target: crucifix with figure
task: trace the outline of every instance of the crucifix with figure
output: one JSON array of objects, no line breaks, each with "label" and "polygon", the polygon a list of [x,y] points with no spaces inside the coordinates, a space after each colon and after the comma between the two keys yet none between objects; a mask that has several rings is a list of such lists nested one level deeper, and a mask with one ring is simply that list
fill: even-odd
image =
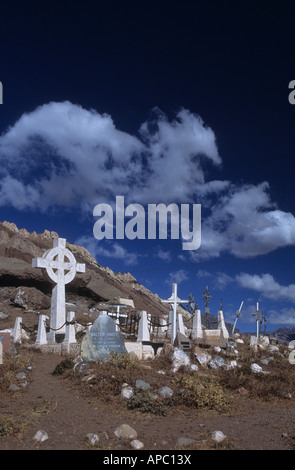
[{"label": "crucifix with figure", "polygon": [[167,300],[161,300],[162,303],[167,303],[171,304],[173,308],[172,313],[173,313],[172,318],[172,325],[171,340],[171,344],[174,345],[175,340],[177,332],[177,305],[183,303],[187,303],[190,301],[186,300],[180,300],[177,296],[177,284],[173,282],[172,287],[172,296]]},{"label": "crucifix with figure", "polygon": [[50,322],[50,335],[49,333],[50,342],[55,342],[55,333],[65,333],[66,312],[65,291],[65,285],[73,280],[77,272],[84,273],[85,271],[85,264],[77,263],[75,258],[71,251],[66,248],[66,239],[60,238],[53,239],[53,248],[46,251],[41,258],[33,258],[32,263],[32,267],[43,268],[45,269],[50,279],[56,284],[52,291],[51,311]]}]

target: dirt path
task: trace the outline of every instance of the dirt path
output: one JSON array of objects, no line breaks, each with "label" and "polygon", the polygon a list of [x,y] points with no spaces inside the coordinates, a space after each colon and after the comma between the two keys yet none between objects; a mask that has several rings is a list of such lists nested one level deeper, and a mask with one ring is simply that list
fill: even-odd
[{"label": "dirt path", "polygon": [[[187,410],[180,414],[172,413],[165,417],[143,415],[127,409],[116,410],[106,404],[105,406],[94,404],[85,397],[79,397],[75,391],[69,388],[69,383],[61,377],[52,375],[52,371],[61,360],[59,356],[32,353],[32,371],[28,374],[29,384],[23,391],[2,399],[0,407],[0,415],[11,417],[23,417],[32,423],[21,437],[0,436],[0,450],[16,450],[33,449],[56,450],[77,450],[90,449],[85,442],[86,433],[95,433],[100,435],[100,449],[131,449],[130,444],[120,442],[114,435],[115,428],[124,422],[135,428],[139,438],[148,450],[177,450],[177,438],[188,437],[195,439],[199,443],[197,447],[206,449],[210,448],[210,437],[213,431],[220,430],[228,437],[229,447],[233,449],[254,450],[286,450],[294,447],[295,425],[295,404],[291,400],[282,406],[267,405],[244,400],[239,412],[231,415],[220,415],[216,413]],[[49,439],[41,443],[36,443],[32,437],[41,429],[47,432]]]}]

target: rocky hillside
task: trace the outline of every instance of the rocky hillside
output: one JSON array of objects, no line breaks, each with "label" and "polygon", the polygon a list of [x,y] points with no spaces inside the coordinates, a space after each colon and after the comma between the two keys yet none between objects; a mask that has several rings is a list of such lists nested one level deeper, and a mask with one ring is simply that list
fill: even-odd
[{"label": "rocky hillside", "polygon": [[[25,313],[24,323],[31,324],[38,321],[36,312],[49,313],[52,285],[41,269],[32,268],[32,258],[41,256],[47,250],[53,247],[53,239],[59,237],[56,232],[45,230],[43,234],[31,233],[24,229],[18,229],[14,223],[0,222],[0,329],[13,327],[15,317]],[[67,243],[67,247],[74,255],[77,262],[86,264],[86,271],[82,274],[78,273],[73,281],[66,285],[66,301],[75,304],[77,315],[82,315],[87,321],[87,316],[92,316],[98,310],[110,310],[109,304],[118,303],[128,303],[133,300],[134,307],[128,307],[130,311],[136,311],[145,310],[154,316],[159,316],[168,312],[168,308],[160,302],[159,297],[137,282],[135,278],[129,273],[124,274],[114,273],[111,269],[100,266],[84,247]]]}]

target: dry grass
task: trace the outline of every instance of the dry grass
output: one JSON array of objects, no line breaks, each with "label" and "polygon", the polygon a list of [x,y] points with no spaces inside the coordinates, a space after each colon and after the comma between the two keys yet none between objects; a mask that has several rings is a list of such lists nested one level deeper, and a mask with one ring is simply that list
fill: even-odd
[{"label": "dry grass", "polygon": [[17,372],[21,369],[25,369],[31,362],[31,354],[23,354],[21,355],[5,355],[3,360],[3,364],[0,365],[0,397],[2,397],[9,393],[9,386],[13,383],[15,383],[15,376]]},{"label": "dry grass", "polygon": [[[239,367],[228,371],[218,370],[218,374],[219,381],[222,387],[228,390],[237,390],[243,387],[248,391],[250,398],[258,398],[267,401],[274,399],[285,399],[295,393],[295,367],[289,363],[287,358],[280,353],[273,354],[273,360],[269,361],[269,365],[264,365],[259,362],[264,356],[263,351],[257,355],[252,351],[248,351],[238,358]],[[250,365],[254,363],[261,364],[264,373],[253,373]]]},{"label": "dry grass", "polygon": [[31,419],[26,416],[10,417],[4,416],[0,416],[0,437],[7,436],[13,436],[19,438],[23,437],[24,433],[31,427],[33,423]]}]

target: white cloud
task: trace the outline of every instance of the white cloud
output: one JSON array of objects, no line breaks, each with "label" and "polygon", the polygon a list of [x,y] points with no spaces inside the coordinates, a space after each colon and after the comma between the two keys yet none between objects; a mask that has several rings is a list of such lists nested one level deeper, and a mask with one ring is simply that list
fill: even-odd
[{"label": "white cloud", "polygon": [[203,219],[202,228],[202,241],[200,250],[188,253],[193,260],[217,257],[226,252],[239,258],[249,258],[269,253],[281,247],[295,245],[295,219],[293,215],[277,209],[276,204],[272,202],[269,193],[269,185],[265,182],[256,186],[250,185],[237,186],[232,184],[226,190],[221,192],[216,203],[212,203],[210,214]]},{"label": "white cloud", "polygon": [[295,327],[295,308],[283,308],[282,310],[278,312],[275,310],[270,310],[267,314],[267,324],[272,324],[286,326],[291,327]]},{"label": "white cloud", "polygon": [[185,270],[181,269],[180,270],[173,272],[169,273],[169,276],[165,283],[170,285],[173,283],[181,284],[184,281],[188,279],[188,274]]},{"label": "white cloud", "polygon": [[157,247],[155,254],[155,256],[164,261],[167,262],[171,261],[171,253],[172,252],[161,249],[161,247]]},{"label": "white cloud", "polygon": [[186,110],[181,110],[171,123],[163,114],[157,113],[151,131],[147,122],[141,126],[139,139],[117,129],[109,115],[101,114],[94,110],[86,110],[69,102],[56,103],[52,102],[24,115],[0,137],[0,155],[2,187],[0,194],[0,205],[9,204],[20,209],[30,208],[44,210],[51,206],[61,206],[77,208],[82,205],[92,210],[95,204],[101,202],[113,203],[116,195],[123,195],[135,202],[141,203],[164,202],[183,202],[192,198],[192,188],[196,182],[204,183],[204,173],[201,167],[200,158],[205,155],[208,160],[215,164],[220,164],[213,131],[205,127],[201,119]]},{"label": "white cloud", "polygon": [[211,273],[205,270],[201,269],[199,269],[196,275],[199,279],[211,277],[212,276]]},{"label": "white cloud", "polygon": [[242,273],[236,276],[236,280],[241,287],[254,290],[254,291],[258,292],[266,298],[277,301],[282,300],[294,302],[295,300],[295,284],[291,284],[287,286],[280,285],[274,278],[271,274],[251,275],[246,273]]},{"label": "white cloud", "polygon": [[[94,237],[86,236],[82,236],[75,241],[76,245],[82,246],[87,249],[94,258],[100,263],[99,258],[103,257],[122,260],[126,266],[136,265],[138,263],[138,259],[141,255],[137,254],[133,252],[128,252],[125,247],[121,246],[119,243],[115,242],[111,244],[106,241],[97,241]],[[110,246],[110,249],[106,247],[106,246]]]},{"label": "white cloud", "polygon": [[219,155],[214,132],[206,126],[200,117],[183,108],[171,121],[157,109],[154,113],[154,119],[142,124],[137,137],[117,129],[111,116],[67,102],[49,103],[21,116],[19,120],[0,136],[0,206],[10,205],[20,210],[46,211],[51,207],[65,207],[92,215],[93,208],[98,202],[114,204],[116,195],[124,195],[126,203],[202,203],[202,233],[201,248],[187,254],[194,261],[217,257],[227,253],[239,258],[249,258],[269,253],[281,247],[295,246],[295,219],[293,214],[281,211],[271,199],[267,181],[256,186],[247,184],[239,186],[229,181],[207,180],[205,176],[212,165],[220,169],[222,161]]},{"label": "white cloud", "polygon": [[231,277],[225,273],[221,272],[217,272],[216,275],[214,282],[214,288],[220,290],[224,290],[225,287],[229,284],[233,282],[233,281],[232,277]]}]

